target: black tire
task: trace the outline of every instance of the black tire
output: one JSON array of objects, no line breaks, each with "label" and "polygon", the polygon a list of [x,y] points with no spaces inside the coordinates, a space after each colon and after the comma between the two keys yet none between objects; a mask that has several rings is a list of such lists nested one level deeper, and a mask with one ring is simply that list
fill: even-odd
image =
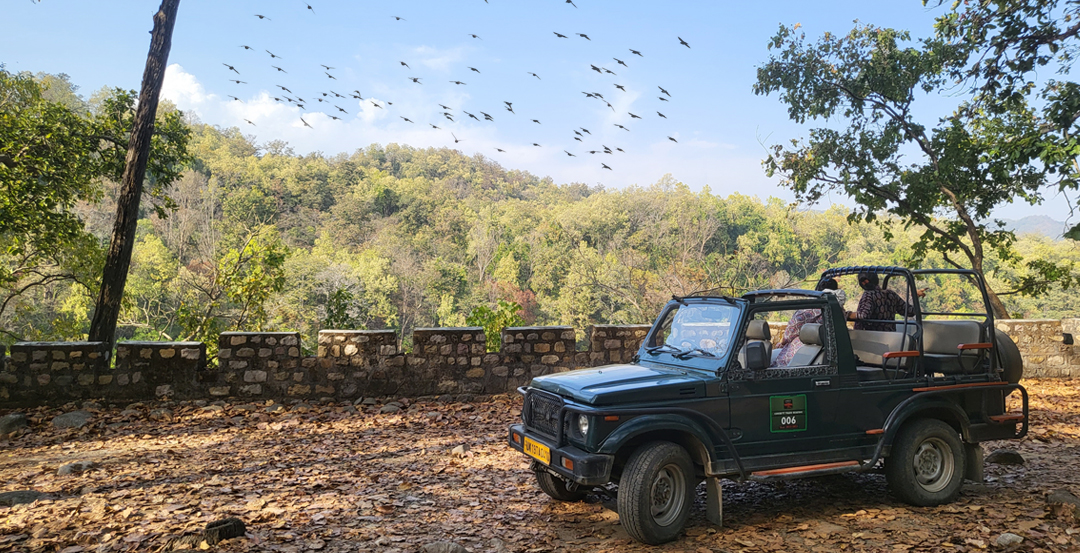
[{"label": "black tire", "polygon": [[555,500],[567,502],[575,502],[583,500],[587,496],[586,492],[578,490],[571,491],[566,488],[566,481],[543,469],[535,471],[537,482],[542,491]]},{"label": "black tire", "polygon": [[937,419],[918,419],[905,424],[900,430],[885,464],[885,473],[890,490],[904,502],[918,506],[934,506],[954,501],[960,492],[965,472],[966,453],[957,431],[947,424]]},{"label": "black tire", "polygon": [[1022,378],[1023,372],[1023,360],[1020,352],[1014,341],[1005,333],[999,329],[995,329],[995,336],[997,344],[997,352],[999,364],[1003,368],[1002,378],[1007,382],[1015,384]]},{"label": "black tire", "polygon": [[658,545],[675,539],[684,528],[694,501],[694,473],[692,461],[685,449],[675,443],[658,441],[646,444],[637,449],[630,457],[620,479],[617,501],[620,522],[632,538],[650,545]]},{"label": "black tire", "polygon": [[222,541],[230,539],[244,536],[246,532],[245,524],[239,519],[234,517],[230,517],[209,523],[208,522],[204,533],[206,542],[210,545],[215,545]]}]

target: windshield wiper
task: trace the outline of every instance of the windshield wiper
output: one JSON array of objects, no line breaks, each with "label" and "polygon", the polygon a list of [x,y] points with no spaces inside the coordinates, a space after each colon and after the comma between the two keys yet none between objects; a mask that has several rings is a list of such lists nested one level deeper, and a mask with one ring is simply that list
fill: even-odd
[{"label": "windshield wiper", "polygon": [[716,355],[700,348],[693,348],[693,349],[676,354],[675,357],[682,359],[688,358],[691,355],[696,353],[704,356],[713,358],[717,357]]},{"label": "windshield wiper", "polygon": [[678,352],[679,354],[686,353],[681,349],[666,343],[658,346],[653,346],[645,348],[645,351],[650,354],[655,354],[659,352]]}]

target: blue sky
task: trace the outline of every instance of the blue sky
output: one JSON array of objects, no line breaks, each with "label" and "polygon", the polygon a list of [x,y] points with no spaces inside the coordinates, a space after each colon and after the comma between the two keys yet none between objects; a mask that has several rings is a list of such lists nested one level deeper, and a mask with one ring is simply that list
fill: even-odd
[{"label": "blue sky", "polygon": [[[209,124],[238,127],[261,144],[276,139],[288,141],[296,152],[346,153],[373,143],[455,147],[468,155],[479,153],[510,169],[523,169],[561,183],[579,182],[615,187],[652,184],[667,172],[696,190],[707,186],[721,197],[734,193],[791,199],[759,166],[767,145],[806,135],[807,128],[790,123],[778,98],[752,95],[756,67],[768,59],[767,42],[781,24],[801,23],[808,37],[850,30],[853,20],[911,30],[915,36],[928,35],[937,10],[928,10],[918,1],[743,2],[654,0],[574,0],[577,8],[560,0],[402,0],[375,2],[324,0],[288,0],[181,1],[164,95]],[[86,95],[105,85],[138,90],[149,44],[150,19],[160,1],[8,0],[4,6],[5,32],[0,35],[0,61],[11,71],[68,73]],[[1062,221],[1068,217],[1067,202],[1053,197],[1041,207],[1015,206],[999,210],[1005,218],[1044,213]],[[283,100],[278,84],[292,90],[291,98],[304,98],[305,110]],[[450,107],[454,122],[443,117],[439,103]],[[604,100],[586,98],[583,92],[602,93]],[[613,71],[615,75],[592,71],[590,64]],[[614,154],[588,154],[608,146]],[[364,101],[347,96],[358,90]]]}]

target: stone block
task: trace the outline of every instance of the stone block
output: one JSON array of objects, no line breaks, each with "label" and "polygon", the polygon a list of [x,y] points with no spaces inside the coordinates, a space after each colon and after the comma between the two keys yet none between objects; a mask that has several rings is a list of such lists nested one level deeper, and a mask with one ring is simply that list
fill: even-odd
[{"label": "stone block", "polygon": [[533,351],[537,353],[547,353],[552,350],[550,344],[544,343],[539,343],[534,345]]},{"label": "stone block", "polygon": [[71,359],[77,359],[82,358],[83,354],[83,351],[78,350],[74,350],[69,352],[68,357]]},{"label": "stone block", "polygon": [[397,354],[397,347],[394,345],[384,345],[379,347],[379,355],[384,356],[389,356]]},{"label": "stone block", "polygon": [[39,374],[36,378],[38,385],[43,386],[47,385],[52,381],[51,375],[47,374]]},{"label": "stone block", "polygon": [[240,386],[239,393],[243,395],[262,395],[262,389],[260,384],[249,384],[249,385]]},{"label": "stone block", "polygon": [[229,342],[231,346],[236,346],[245,344],[247,341],[247,336],[231,336]]},{"label": "stone block", "polygon": [[554,365],[560,361],[559,357],[555,355],[546,355],[541,357],[541,363],[548,365]]},{"label": "stone block", "polygon": [[509,373],[509,368],[506,366],[499,366],[492,369],[491,373],[495,376],[500,377],[506,377]]},{"label": "stone block", "polygon": [[293,396],[306,395],[311,393],[311,387],[307,385],[296,384],[288,387],[287,394]]},{"label": "stone block", "polygon": [[93,374],[79,374],[77,380],[78,384],[84,386],[89,386],[93,384],[95,379]]},{"label": "stone block", "polygon": [[11,353],[11,358],[13,362],[18,363],[24,363],[27,361],[27,357],[26,353],[22,352]]},{"label": "stone block", "polygon": [[99,375],[97,379],[99,385],[106,385],[111,384],[114,378],[113,375]]},{"label": "stone block", "polygon": [[470,364],[475,367],[476,367],[480,366],[482,362],[482,358],[478,356],[470,358]]},{"label": "stone block", "polygon": [[250,383],[261,382],[265,382],[267,379],[267,372],[260,370],[247,370],[244,375],[244,381]]},{"label": "stone block", "polygon": [[226,396],[230,395],[231,391],[230,387],[226,386],[222,386],[218,387],[210,387],[209,392],[211,396],[219,397]]},{"label": "stone block", "polygon": [[173,389],[171,385],[165,384],[167,385],[160,385],[155,388],[155,396],[158,397],[171,396],[173,393]]},{"label": "stone block", "polygon": [[55,371],[68,369],[70,367],[69,363],[56,361],[51,364],[51,370]]},{"label": "stone block", "polygon": [[419,366],[423,365],[427,362],[427,358],[419,357],[408,356],[407,359],[407,364],[410,366]]},{"label": "stone block", "polygon": [[556,342],[554,345],[554,351],[557,352],[561,353],[566,351],[566,348],[564,342]]},{"label": "stone block", "polygon": [[316,385],[315,388],[315,393],[320,394],[333,395],[336,391],[334,387],[330,386]]},{"label": "stone block", "polygon": [[347,356],[352,356],[357,354],[359,350],[357,346],[352,344],[347,344],[344,349],[344,354]]},{"label": "stone block", "polygon": [[258,352],[258,356],[261,358],[266,358],[270,357],[273,353],[273,351],[269,348],[260,348]]},{"label": "stone block", "polygon": [[334,381],[339,381],[344,379],[345,375],[342,373],[328,373],[327,376],[327,380]]},{"label": "stone block", "polygon": [[548,332],[543,332],[541,336],[541,339],[546,341],[550,341],[555,339],[555,334],[554,332],[546,331]]},{"label": "stone block", "polygon": [[604,341],[604,348],[610,350],[614,349],[618,349],[622,347],[622,341],[617,339],[610,339]]},{"label": "stone block", "polygon": [[116,381],[117,385],[121,386],[125,386],[129,384],[131,379],[130,375],[125,373],[121,373],[116,376]]},{"label": "stone block", "polygon": [[255,350],[252,348],[241,348],[236,351],[236,357],[246,358],[255,356]]},{"label": "stone block", "polygon": [[219,349],[218,355],[219,359],[228,359],[232,357],[232,350],[227,348]]},{"label": "stone block", "polygon": [[439,347],[439,354],[445,356],[453,354],[453,345],[444,345]]},{"label": "stone block", "polygon": [[44,350],[35,350],[31,353],[33,361],[44,361],[48,356],[48,352]]},{"label": "stone block", "polygon": [[56,350],[51,351],[51,356],[54,361],[59,361],[66,360],[66,355],[64,351]]}]

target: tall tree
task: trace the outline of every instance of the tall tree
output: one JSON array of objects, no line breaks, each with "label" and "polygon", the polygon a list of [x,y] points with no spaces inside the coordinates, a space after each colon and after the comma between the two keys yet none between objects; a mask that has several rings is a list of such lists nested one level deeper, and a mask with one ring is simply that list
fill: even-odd
[{"label": "tall tree", "polygon": [[[1005,143],[1027,144],[1039,141],[1038,119],[1023,97],[993,111],[964,101],[954,112],[935,119],[917,115],[916,100],[953,87],[953,70],[966,64],[970,50],[937,38],[913,42],[908,32],[859,24],[848,35],[825,34],[815,42],[809,42],[796,26],[782,26],[768,46],[775,52],[758,71],[755,94],[778,93],[792,120],[804,124],[810,119],[826,120],[826,126],[810,129],[808,140],[773,146],[764,164],[768,175],[780,175],[783,184],[794,191],[798,199],[813,203],[832,191],[843,193],[859,204],[849,219],[878,222],[887,231],[897,218],[906,227],[916,225],[925,230],[912,249],[917,263],[931,251],[940,252],[947,263],[985,273],[989,257],[1013,264],[1021,261],[1013,246],[1016,237],[991,216],[994,209],[1019,198],[1036,205],[1052,174],[1038,162],[1033,149],[1008,148]],[[989,297],[996,317],[1009,317],[1006,308],[993,289]],[[1046,278],[1061,277],[1058,269],[1029,265],[1029,270],[1042,270]]]},{"label": "tall tree", "polygon": [[128,150],[117,208],[117,217],[110,246],[106,258],[99,295],[89,333],[89,340],[113,343],[136,232],[139,208],[154,129],[155,118],[169,53],[179,0],[164,0],[155,16],[150,48],[144,73],[142,87]]}]

